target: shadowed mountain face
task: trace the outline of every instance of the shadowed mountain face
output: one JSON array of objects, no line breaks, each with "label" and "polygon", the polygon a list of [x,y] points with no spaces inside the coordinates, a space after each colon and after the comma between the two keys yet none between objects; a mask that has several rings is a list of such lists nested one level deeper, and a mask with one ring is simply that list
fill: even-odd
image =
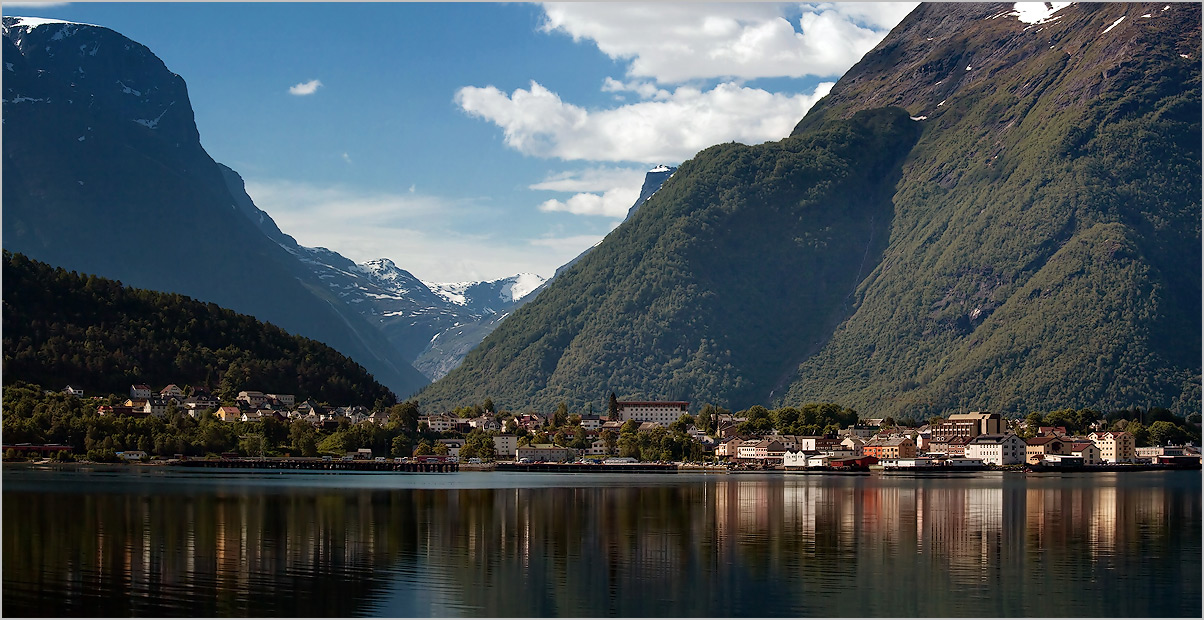
[{"label": "shadowed mountain face", "polygon": [[839,402],[867,414],[924,417],[965,406],[1011,414],[1068,407],[1170,406],[1183,415],[1200,409],[1200,6],[1192,4],[1075,4],[1048,15],[1043,23],[1024,22],[1010,4],[922,4],[840,81],[783,142],[757,146],[721,145],[699,152],[630,218],[483,341],[455,371],[419,394],[427,406],[447,407],[492,399],[500,406],[550,409],[561,399],[580,407],[614,390],[621,398],[688,400],[739,409],[760,403]]},{"label": "shadowed mountain face", "polygon": [[245,313],[330,345],[361,363],[380,381],[404,398],[427,381],[398,352],[385,344],[379,330],[338,298],[293,254],[254,225],[231,190],[227,173],[201,148],[184,81],[144,47],[106,28],[33,19],[4,17],[3,247],[64,268],[116,279],[141,288],[181,293]]}]

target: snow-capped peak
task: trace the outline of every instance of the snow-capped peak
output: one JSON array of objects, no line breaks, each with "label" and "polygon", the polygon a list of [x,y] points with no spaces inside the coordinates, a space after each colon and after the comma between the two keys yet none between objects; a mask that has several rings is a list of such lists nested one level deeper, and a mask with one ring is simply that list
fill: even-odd
[{"label": "snow-capped peak", "polygon": [[1011,14],[1016,16],[1019,21],[1030,24],[1040,24],[1050,20],[1057,11],[1070,5],[1073,2],[1017,2],[1013,4],[1015,11]]},{"label": "snow-capped peak", "polygon": [[648,171],[650,173],[659,173],[668,172],[672,169],[670,167],[663,164],[660,164]]},{"label": "snow-capped peak", "polygon": [[[37,17],[10,16],[6,16],[3,29],[6,34],[10,28],[25,27],[31,30],[44,25],[99,27],[92,24]],[[59,35],[68,36],[74,32],[64,30],[60,30]],[[57,36],[54,38],[61,38],[61,36]]]}]

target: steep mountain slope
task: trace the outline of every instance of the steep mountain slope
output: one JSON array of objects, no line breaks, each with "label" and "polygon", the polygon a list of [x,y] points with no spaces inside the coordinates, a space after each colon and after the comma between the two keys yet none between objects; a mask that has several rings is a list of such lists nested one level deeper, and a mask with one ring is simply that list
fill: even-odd
[{"label": "steep mountain slope", "polygon": [[[219,164],[223,177],[238,209],[266,236],[294,257],[334,296],[380,330],[390,346],[431,380],[438,379],[460,362],[466,352],[478,343],[514,307],[544,281],[534,274],[520,274],[489,282],[468,282],[449,284],[427,284],[387,259],[377,259],[358,264],[327,248],[303,246],[281,231],[269,214],[259,209],[246,192],[243,179],[233,170]],[[435,343],[440,338],[455,345],[441,346]]]},{"label": "steep mountain slope", "polygon": [[638,212],[497,329],[456,370],[418,395],[427,406],[446,407],[492,398],[500,406],[550,408],[561,398],[575,407],[614,391],[622,397],[713,402],[730,408],[831,400],[870,414],[925,416],[966,406],[1008,413],[1067,407],[1173,406],[1182,414],[1200,410],[1200,5],[1073,5],[1047,14],[1043,23],[1022,22],[1011,4],[932,4],[919,7],[840,81],[783,142],[752,147],[733,144],[710,147],[688,162]]},{"label": "steep mountain slope", "polygon": [[906,162],[895,199],[896,216],[884,259],[858,289],[859,308],[821,352],[801,365],[783,401],[836,399],[863,410],[931,415],[961,404],[1015,413],[1060,406],[1168,405],[1184,413],[1199,411],[1201,316],[1200,6],[1184,4],[1076,4],[1047,15],[1041,23],[1021,23],[1007,5],[923,5],[845,76],[798,126],[795,133],[868,107],[899,104],[924,120],[925,132]]},{"label": "steep mountain slope", "polygon": [[625,397],[711,399],[722,402],[754,400],[769,391],[769,383],[798,350],[826,334],[844,315],[843,301],[861,278],[860,270],[882,250],[898,166],[920,130],[900,109],[869,111],[804,137],[753,147],[731,143],[710,148],[684,164],[647,203],[536,297],[504,322],[454,371],[419,394],[423,403],[436,408],[491,398],[500,406],[549,408],[562,399],[577,407],[614,389]]},{"label": "steep mountain slope", "polygon": [[427,381],[398,352],[385,345],[377,329],[328,290],[311,270],[249,222],[226,174],[202,149],[184,83],[145,47],[102,27],[27,18],[4,17],[3,247],[67,269],[114,278],[141,288],[177,292],[222,305],[328,344],[362,363],[375,377],[404,398]]}]

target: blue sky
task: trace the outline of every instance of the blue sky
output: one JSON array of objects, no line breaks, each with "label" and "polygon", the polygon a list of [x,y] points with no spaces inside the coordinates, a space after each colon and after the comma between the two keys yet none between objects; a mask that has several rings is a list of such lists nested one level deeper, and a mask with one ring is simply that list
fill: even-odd
[{"label": "blue sky", "polygon": [[64,19],[109,27],[147,46],[186,81],[202,143],[212,157],[241,173],[255,202],[303,245],[328,247],[358,262],[385,257],[429,282],[494,279],[525,271],[546,276],[614,229],[638,194],[646,170],[659,163],[677,165],[708,145],[734,140],[748,145],[783,138],[829,86],[904,17],[916,3],[786,4],[587,3],[545,4],[430,3],[5,3],[4,14]]}]

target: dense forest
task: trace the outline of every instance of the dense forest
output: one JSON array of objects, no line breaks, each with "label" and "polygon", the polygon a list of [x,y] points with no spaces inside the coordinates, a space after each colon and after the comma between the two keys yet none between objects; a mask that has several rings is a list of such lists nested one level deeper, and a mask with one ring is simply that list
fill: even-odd
[{"label": "dense forest", "polygon": [[320,342],[290,334],[269,323],[181,295],[124,287],[120,282],[72,272],[3,251],[3,381],[6,387],[20,380],[57,389],[70,384],[88,393],[127,393],[131,384],[148,384],[157,389],[168,384],[206,388],[219,398],[231,402],[241,389],[296,395],[298,402],[307,398],[334,405],[360,405],[381,409],[397,403],[396,397],[357,363]]}]

